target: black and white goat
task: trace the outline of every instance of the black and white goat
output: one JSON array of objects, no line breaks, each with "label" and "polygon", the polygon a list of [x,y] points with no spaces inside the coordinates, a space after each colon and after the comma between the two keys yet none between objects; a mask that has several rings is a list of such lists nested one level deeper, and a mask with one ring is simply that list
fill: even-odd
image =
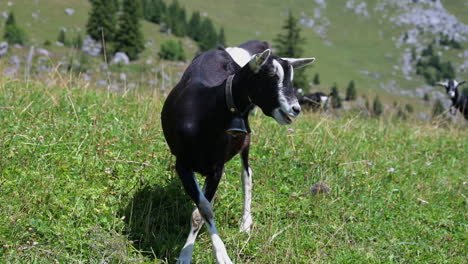
[{"label": "black and white goat", "polygon": [[[241,231],[249,232],[252,224],[251,208],[252,171],[249,166],[250,131],[248,127],[248,115],[254,104],[258,106],[265,115],[273,117],[279,124],[290,124],[293,118],[297,117],[301,110],[292,84],[294,68],[304,66],[314,61],[314,58],[294,59],[287,59],[272,55],[267,42],[249,41],[237,47],[207,51],[195,57],[184,73],[180,81],[169,94],[163,107],[161,116],[164,135],[171,151],[176,157],[176,170],[183,184],[185,190],[195,203],[197,207],[192,214],[190,233],[178,259],[178,263],[191,263],[194,244],[198,233],[205,222],[212,240],[214,254],[218,264],[232,263],[228,255],[224,244],[219,236],[215,225],[212,205],[214,196],[224,170],[225,163],[240,152],[243,168],[242,179],[244,195],[244,209],[241,226]],[[240,118],[246,123],[247,133],[234,135],[227,132],[235,118]],[[195,172],[205,176],[205,186],[201,189],[195,176]]]},{"label": "black and white goat", "polygon": [[455,80],[449,80],[445,82],[439,82],[435,84],[442,86],[446,88],[446,91],[450,98],[452,102],[452,104],[450,108],[450,111],[452,115],[456,115],[457,108],[462,114],[463,114],[464,118],[468,120],[468,97],[461,93],[458,89],[465,81],[458,82]]},{"label": "black and white goat", "polygon": [[321,92],[317,92],[303,95],[299,95],[298,98],[299,103],[304,110],[310,110],[314,112],[315,112],[324,108],[327,104],[330,96],[325,94]]}]

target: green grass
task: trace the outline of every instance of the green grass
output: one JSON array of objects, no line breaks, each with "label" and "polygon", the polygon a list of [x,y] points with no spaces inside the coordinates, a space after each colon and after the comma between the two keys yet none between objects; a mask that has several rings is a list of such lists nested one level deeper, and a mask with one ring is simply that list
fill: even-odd
[{"label": "green grass", "polygon": [[[468,143],[466,139],[466,127],[442,126],[433,123],[401,122],[350,116],[337,118],[306,114],[289,127],[280,126],[259,112],[251,118],[253,141],[251,152],[251,165],[254,172],[253,216],[255,225],[251,236],[238,232],[242,208],[242,192],[240,186],[240,161],[236,159],[229,163],[216,197],[215,208],[217,227],[234,263],[464,263],[467,257],[467,170]],[[146,92],[118,94],[92,90],[65,81],[54,86],[3,79],[0,83],[0,227],[0,263],[127,263],[134,262],[157,263],[174,263],[189,231],[189,218],[193,204],[184,193],[173,168],[174,162],[163,137],[159,117],[162,101],[157,93]],[[195,248],[194,263],[214,263],[209,236],[203,228]],[[308,192],[309,188],[318,181],[325,181],[332,189],[329,195],[312,196]]]}]

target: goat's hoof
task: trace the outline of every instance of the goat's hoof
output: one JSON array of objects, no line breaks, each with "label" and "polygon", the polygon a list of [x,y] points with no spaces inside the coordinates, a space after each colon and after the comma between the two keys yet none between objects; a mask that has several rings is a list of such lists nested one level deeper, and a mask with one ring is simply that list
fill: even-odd
[{"label": "goat's hoof", "polygon": [[240,228],[240,232],[245,232],[249,234],[251,233],[251,226],[253,222],[251,215],[250,214],[248,215],[244,215],[242,219],[241,227]]},{"label": "goat's hoof", "polygon": [[216,256],[217,264],[232,264],[232,262],[226,252],[222,253],[220,253],[216,254]]},{"label": "goat's hoof", "polygon": [[191,262],[193,251],[193,244],[191,244],[189,245],[184,247],[181,251],[178,259],[176,263],[179,264],[190,264]]},{"label": "goat's hoof", "polygon": [[179,258],[176,263],[177,264],[190,264],[191,262],[191,260],[189,259]]}]

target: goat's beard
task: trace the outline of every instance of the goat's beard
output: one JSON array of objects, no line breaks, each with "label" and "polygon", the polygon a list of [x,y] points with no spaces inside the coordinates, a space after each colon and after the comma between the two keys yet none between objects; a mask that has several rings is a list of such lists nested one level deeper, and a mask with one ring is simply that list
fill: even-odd
[{"label": "goat's beard", "polygon": [[293,122],[291,118],[283,111],[282,111],[280,107],[279,107],[275,109],[274,109],[272,113],[273,118],[280,124],[283,125],[287,125],[292,123]]}]

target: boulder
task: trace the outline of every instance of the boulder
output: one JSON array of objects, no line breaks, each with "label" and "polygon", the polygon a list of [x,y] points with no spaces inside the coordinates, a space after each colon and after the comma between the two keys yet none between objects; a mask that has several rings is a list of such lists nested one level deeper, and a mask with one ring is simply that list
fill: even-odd
[{"label": "boulder", "polygon": [[101,53],[102,47],[101,43],[98,42],[94,40],[89,36],[87,36],[83,41],[82,51],[91,56],[99,56]]},{"label": "boulder", "polygon": [[122,52],[116,52],[111,62],[111,64],[129,64],[130,62],[130,60],[126,53]]},{"label": "boulder", "polygon": [[8,51],[9,46],[7,42],[4,42],[0,43],[0,57],[2,57],[6,55]]},{"label": "boulder", "polygon": [[76,11],[72,8],[66,8],[65,11],[66,14],[70,16],[74,14],[75,12]]}]

